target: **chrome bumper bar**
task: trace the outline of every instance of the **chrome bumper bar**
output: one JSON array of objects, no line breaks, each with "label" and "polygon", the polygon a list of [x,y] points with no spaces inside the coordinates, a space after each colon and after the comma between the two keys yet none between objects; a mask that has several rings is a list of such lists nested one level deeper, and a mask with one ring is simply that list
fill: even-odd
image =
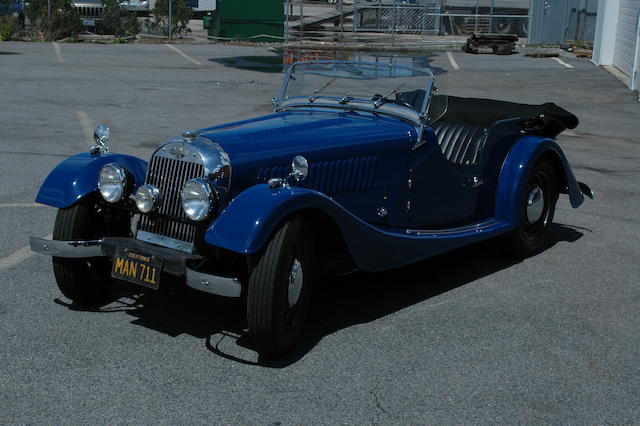
[{"label": "chrome bumper bar", "polygon": [[[107,252],[103,251],[103,240],[73,241],[49,240],[34,237],[30,237],[29,243],[32,251],[41,254],[63,258],[80,258],[103,257],[108,256]],[[207,274],[190,269],[181,262],[184,269],[180,275],[184,278],[187,285],[192,288],[208,293],[225,297],[238,298],[241,294],[241,286],[238,279]],[[136,244],[149,244],[136,240]],[[161,250],[165,251],[170,250],[162,247]],[[171,275],[179,275],[176,270],[176,273]],[[149,245],[153,248],[158,246]]]},{"label": "chrome bumper bar", "polygon": [[101,248],[102,240],[74,241],[48,240],[34,237],[30,237],[29,244],[32,251],[41,254],[64,258],[87,258],[104,256]]},{"label": "chrome bumper bar", "polygon": [[212,294],[227,297],[238,298],[241,294],[241,286],[238,279],[211,275],[199,272],[186,268],[186,284],[191,288]]}]

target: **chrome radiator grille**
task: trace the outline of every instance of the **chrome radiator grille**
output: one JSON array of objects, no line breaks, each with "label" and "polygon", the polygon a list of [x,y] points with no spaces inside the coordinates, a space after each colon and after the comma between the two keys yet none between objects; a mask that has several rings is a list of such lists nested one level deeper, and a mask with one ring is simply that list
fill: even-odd
[{"label": "chrome radiator grille", "polygon": [[81,17],[86,18],[99,17],[102,12],[104,8],[102,7],[80,6],[76,6],[76,10],[77,10]]},{"label": "chrome radiator grille", "polygon": [[156,215],[143,215],[139,223],[139,230],[181,241],[192,243],[194,241],[196,226],[183,222],[179,220],[188,220],[181,206],[180,192],[185,182],[190,179],[204,176],[204,168],[202,164],[168,157],[161,155],[156,155],[151,160],[147,174],[146,183],[156,186],[162,195],[162,201]]}]

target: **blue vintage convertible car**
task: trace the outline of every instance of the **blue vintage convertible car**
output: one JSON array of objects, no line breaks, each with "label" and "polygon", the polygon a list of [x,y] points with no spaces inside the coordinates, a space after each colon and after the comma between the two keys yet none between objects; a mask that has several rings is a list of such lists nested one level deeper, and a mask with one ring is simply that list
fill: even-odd
[{"label": "blue vintage convertible car", "polygon": [[260,354],[277,357],[292,348],[301,333],[313,288],[323,276],[355,270],[378,271],[407,265],[456,248],[497,236],[517,256],[528,256],[541,250],[548,235],[559,193],[568,194],[572,207],[578,207],[592,190],[576,179],[554,135],[579,124],[576,117],[554,104],[532,105],[446,96],[430,71],[384,64],[321,61],[296,63],[288,70],[273,115],[191,131],[160,146],[148,161],[108,151],[109,129],[99,125],[91,151],[64,160],[45,179],[36,201],[58,208],[52,240],[31,238],[31,249],[52,256],[55,276],[61,292],[77,304],[96,304],[104,300],[116,278],[157,290],[168,273],[194,289],[242,301],[251,338]]}]

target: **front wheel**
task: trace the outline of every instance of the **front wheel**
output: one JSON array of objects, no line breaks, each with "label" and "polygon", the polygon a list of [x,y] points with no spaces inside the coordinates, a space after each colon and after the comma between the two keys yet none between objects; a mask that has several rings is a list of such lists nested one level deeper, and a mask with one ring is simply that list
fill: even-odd
[{"label": "front wheel", "polygon": [[315,262],[313,253],[312,234],[299,216],[288,221],[277,230],[251,270],[248,283],[247,302],[247,317],[250,335],[259,354],[271,357],[278,357],[289,351],[300,337],[310,304],[310,296],[315,270]]},{"label": "front wheel", "polygon": [[522,194],[523,200],[519,227],[506,236],[507,249],[514,255],[521,258],[530,256],[540,251],[547,240],[553,220],[558,194],[556,173],[553,166],[546,160],[539,160],[532,169]]},{"label": "front wheel", "polygon": [[[115,213],[111,214],[100,202],[94,200],[95,197],[89,197],[70,207],[59,209],[56,217],[53,234],[53,240],[72,241],[93,240],[100,239],[105,236],[126,236],[129,232],[129,216]],[[114,282],[110,275],[111,263],[108,258],[99,257],[93,258],[63,258],[53,257],[53,270],[59,288],[65,297],[81,305],[97,305],[105,299]]]}]

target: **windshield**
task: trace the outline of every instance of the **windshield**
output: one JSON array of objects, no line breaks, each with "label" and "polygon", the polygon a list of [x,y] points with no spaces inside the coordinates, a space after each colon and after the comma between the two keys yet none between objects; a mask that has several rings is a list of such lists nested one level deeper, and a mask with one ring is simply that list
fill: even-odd
[{"label": "windshield", "polygon": [[424,96],[431,91],[434,81],[432,71],[380,63],[346,62],[341,61],[329,62],[305,62],[294,64],[285,82],[281,98],[282,102],[297,100],[307,103],[319,103],[328,101],[338,104],[346,105],[365,102],[377,109],[382,105],[399,105],[419,113],[423,112],[428,100]]}]

